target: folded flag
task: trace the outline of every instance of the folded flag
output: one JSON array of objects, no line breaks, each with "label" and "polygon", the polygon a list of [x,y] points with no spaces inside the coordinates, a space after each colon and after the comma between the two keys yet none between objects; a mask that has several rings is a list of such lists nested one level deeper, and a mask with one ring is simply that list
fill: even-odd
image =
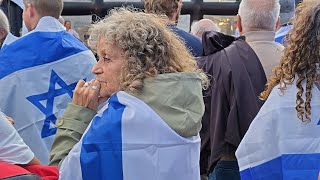
[{"label": "folded flag", "polygon": [[67,180],[71,179],[76,180],[150,180],[154,179],[159,180],[200,180],[199,158],[200,154],[200,137],[183,138],[168,126],[150,107],[140,100],[124,92],[118,92],[110,98],[107,105],[103,107],[93,119],[80,141],[73,148],[63,162],[60,169],[60,180]]}]

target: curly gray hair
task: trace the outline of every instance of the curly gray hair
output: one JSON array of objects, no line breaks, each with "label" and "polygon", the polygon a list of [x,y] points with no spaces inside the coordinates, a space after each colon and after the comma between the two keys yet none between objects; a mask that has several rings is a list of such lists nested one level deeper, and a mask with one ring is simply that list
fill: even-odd
[{"label": "curly gray hair", "polygon": [[198,68],[195,60],[181,40],[165,26],[163,17],[152,14],[148,14],[132,9],[122,8],[112,9],[106,18],[95,24],[89,29],[90,38],[88,42],[89,46],[95,51],[98,42],[101,38],[105,38],[107,42],[120,48],[124,57],[126,60],[121,76],[121,90],[123,90],[135,93],[140,91],[143,86],[143,80],[148,77],[153,77],[158,74],[181,72],[201,72]]}]

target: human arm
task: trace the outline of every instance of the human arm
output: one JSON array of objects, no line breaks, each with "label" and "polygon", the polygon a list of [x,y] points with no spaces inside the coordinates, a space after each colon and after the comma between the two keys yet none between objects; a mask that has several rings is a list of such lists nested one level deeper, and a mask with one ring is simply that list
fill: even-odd
[{"label": "human arm", "polygon": [[[99,105],[98,96],[94,90],[89,87],[83,87],[85,82],[82,80],[78,82],[77,86],[74,91],[74,94],[72,104],[69,104],[62,118],[59,118],[56,123],[58,129],[51,149],[50,158],[50,165],[61,166],[63,160],[68,154],[75,144],[79,142],[83,134],[93,118],[96,114]],[[96,82],[89,86],[94,85],[100,89],[100,85]]]},{"label": "human arm", "polygon": [[6,162],[11,164],[28,165],[36,165],[40,164],[39,160],[34,156],[34,154],[29,147],[25,144],[23,140],[18,133],[14,128],[11,123],[12,122],[13,122],[12,118],[8,119],[5,117],[7,116],[2,113],[0,113],[0,135],[1,139],[0,146],[0,161]]}]

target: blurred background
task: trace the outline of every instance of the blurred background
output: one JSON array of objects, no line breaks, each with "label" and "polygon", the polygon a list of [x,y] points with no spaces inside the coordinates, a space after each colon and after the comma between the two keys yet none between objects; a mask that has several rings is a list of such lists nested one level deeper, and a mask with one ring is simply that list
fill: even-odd
[{"label": "blurred background", "polygon": [[[183,0],[183,6],[180,18],[178,22],[178,27],[188,32],[190,31],[190,27],[193,21],[199,20],[203,18],[207,18],[212,20],[221,28],[221,32],[231,35],[235,35],[236,25],[236,17],[239,5],[241,0]],[[70,20],[72,24],[72,28],[78,32],[81,40],[85,42],[87,35],[88,26],[93,22],[105,16],[108,12],[108,11],[114,7],[128,6],[132,6],[143,9],[143,0],[64,0],[64,9],[62,14],[65,20]],[[21,19],[22,10],[16,3],[23,0],[0,0],[0,6],[8,16],[10,21],[12,33],[18,36],[20,35],[22,24],[22,17]],[[296,0],[297,4],[300,0]]]}]

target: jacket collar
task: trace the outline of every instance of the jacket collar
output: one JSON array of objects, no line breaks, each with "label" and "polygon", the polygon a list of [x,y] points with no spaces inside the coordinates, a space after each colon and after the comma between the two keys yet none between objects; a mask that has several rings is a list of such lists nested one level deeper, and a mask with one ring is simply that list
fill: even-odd
[{"label": "jacket collar", "polygon": [[244,35],[246,38],[246,42],[251,43],[249,42],[264,41],[274,41],[275,36],[275,32],[273,31],[251,31],[244,34]]},{"label": "jacket collar", "polygon": [[29,32],[29,33],[38,32],[57,32],[66,30],[64,26],[56,19],[54,17],[46,16],[40,19],[36,27],[36,28]]}]

